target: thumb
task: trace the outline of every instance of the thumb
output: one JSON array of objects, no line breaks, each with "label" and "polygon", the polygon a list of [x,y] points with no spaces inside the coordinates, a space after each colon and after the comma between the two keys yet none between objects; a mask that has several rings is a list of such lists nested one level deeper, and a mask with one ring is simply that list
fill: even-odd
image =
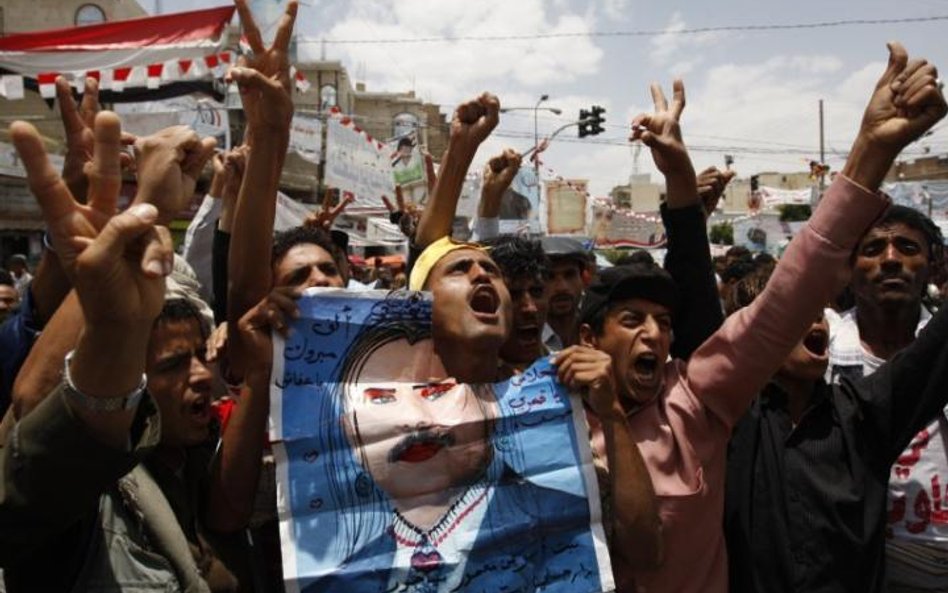
[{"label": "thumb", "polygon": [[94,242],[86,249],[80,257],[79,263],[81,267],[97,268],[111,260],[116,260],[123,257],[127,245],[153,228],[158,217],[158,210],[151,204],[141,203],[132,206],[120,214],[111,218]]},{"label": "thumb", "polygon": [[908,59],[907,51],[901,43],[893,41],[886,44],[889,51],[889,59],[886,71],[883,74],[876,86],[877,90],[892,83],[901,72],[905,69]]},{"label": "thumb", "polygon": [[279,81],[270,79],[255,69],[238,67],[231,69],[230,74],[232,80],[237,83],[242,93],[248,90],[256,90],[265,91],[271,89],[281,89],[282,87]]}]

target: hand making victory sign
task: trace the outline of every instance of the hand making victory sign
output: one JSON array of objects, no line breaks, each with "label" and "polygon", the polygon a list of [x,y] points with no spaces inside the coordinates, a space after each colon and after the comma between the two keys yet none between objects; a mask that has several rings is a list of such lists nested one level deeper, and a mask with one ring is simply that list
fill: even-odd
[{"label": "hand making victory sign", "polygon": [[[88,204],[82,204],[75,197],[50,162],[38,132],[32,125],[16,121],[10,128],[13,142],[27,171],[29,185],[41,208],[53,246],[65,272],[73,283],[76,279],[76,268],[78,256],[114,215],[121,185],[121,154],[123,141],[119,119],[113,112],[102,112],[95,116],[90,160],[85,164],[83,177],[88,177]],[[143,271],[152,278],[170,271],[172,252],[170,236],[165,235],[155,235],[156,243],[149,249],[143,262]]]},{"label": "hand making victory sign", "polygon": [[310,214],[304,222],[304,226],[323,229],[327,232],[331,230],[333,224],[340,214],[344,212],[346,207],[356,199],[350,194],[341,199],[337,205],[333,206],[332,193],[331,189],[326,190],[320,209]]},{"label": "hand making victory sign", "polygon": [[288,53],[298,7],[296,0],[289,1],[279,24],[273,43],[269,48],[264,46],[260,31],[255,22],[246,0],[235,0],[246,39],[253,53],[249,56],[239,58],[237,67],[231,69],[229,76],[238,84],[248,125],[248,136],[255,131],[268,128],[283,130],[288,127],[293,113]]},{"label": "hand making victory sign", "polygon": [[[56,94],[66,138],[67,151],[65,157],[62,176],[73,197],[81,203],[85,203],[87,198],[88,182],[86,175],[86,168],[92,160],[95,142],[94,121],[100,110],[98,81],[94,78],[86,78],[81,102],[78,106],[73,98],[71,86],[63,76],[56,78]],[[134,142],[135,138],[132,134],[121,133],[122,145],[128,145]],[[123,168],[131,165],[131,156],[123,152],[119,156]]]},{"label": "hand making victory sign", "polygon": [[694,176],[693,168],[682,138],[679,122],[685,105],[685,91],[683,83],[679,78],[673,82],[673,98],[670,106],[659,84],[653,83],[650,88],[655,110],[653,114],[640,114],[633,119],[631,141],[640,140],[651,149],[653,158],[658,169],[666,176],[677,173],[682,173],[684,169],[690,170],[690,175]]}]

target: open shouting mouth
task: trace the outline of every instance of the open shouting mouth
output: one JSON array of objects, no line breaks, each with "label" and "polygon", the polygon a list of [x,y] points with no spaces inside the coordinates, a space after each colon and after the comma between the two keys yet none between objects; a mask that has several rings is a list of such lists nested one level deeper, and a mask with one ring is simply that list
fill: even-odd
[{"label": "open shouting mouth", "polygon": [[500,307],[500,297],[495,288],[490,285],[486,284],[476,287],[471,294],[470,302],[470,306],[473,311],[476,318],[482,321],[489,322],[494,322],[499,318],[498,311]]}]

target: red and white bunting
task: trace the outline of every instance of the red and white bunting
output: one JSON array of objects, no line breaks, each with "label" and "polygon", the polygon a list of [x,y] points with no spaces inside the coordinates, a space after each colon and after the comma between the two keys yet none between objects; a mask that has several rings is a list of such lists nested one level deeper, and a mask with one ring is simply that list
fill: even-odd
[{"label": "red and white bunting", "polygon": [[147,66],[147,76],[146,87],[149,89],[156,89],[160,87],[162,77],[162,73],[164,69],[164,64],[155,64]]},{"label": "red and white bunting", "polygon": [[47,99],[55,98],[55,80],[59,74],[56,72],[47,72],[43,73],[39,73],[36,77],[41,97]]},{"label": "red and white bunting", "polygon": [[297,90],[304,93],[308,91],[311,88],[311,84],[302,72],[297,71],[294,76],[295,85]]},{"label": "red and white bunting", "polygon": [[23,77],[15,75],[4,75],[0,77],[0,95],[8,100],[18,100],[23,99],[25,95]]},{"label": "red and white bunting", "polygon": [[7,99],[22,98],[17,90],[25,78],[36,79],[42,97],[51,98],[55,96],[55,77],[62,74],[72,85],[82,88],[86,76],[94,76],[99,80],[101,89],[116,92],[135,87],[158,88],[163,84],[211,76],[219,78],[225,74],[226,65],[231,63],[231,52],[223,50],[224,32],[234,13],[233,5],[210,9],[60,29],[25,33],[0,37],[0,67],[11,72],[0,93]]}]

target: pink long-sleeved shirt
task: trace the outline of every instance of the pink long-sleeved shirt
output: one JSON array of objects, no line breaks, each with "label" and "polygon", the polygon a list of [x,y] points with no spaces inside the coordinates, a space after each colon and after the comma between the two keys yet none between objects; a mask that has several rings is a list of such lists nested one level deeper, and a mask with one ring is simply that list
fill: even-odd
[{"label": "pink long-sleeved shirt", "polygon": [[887,208],[888,200],[839,175],[806,225],[784,253],[763,294],[750,305],[728,318],[722,326],[694,352],[687,363],[676,359],[665,367],[665,392],[629,418],[630,427],[646,463],[659,501],[659,509],[663,525],[665,560],[660,569],[636,572],[636,583],[641,591],[679,593],[726,593],[728,588],[726,548],[722,528],[726,450],[733,426],[825,307],[849,281],[849,257],[863,234]]}]

